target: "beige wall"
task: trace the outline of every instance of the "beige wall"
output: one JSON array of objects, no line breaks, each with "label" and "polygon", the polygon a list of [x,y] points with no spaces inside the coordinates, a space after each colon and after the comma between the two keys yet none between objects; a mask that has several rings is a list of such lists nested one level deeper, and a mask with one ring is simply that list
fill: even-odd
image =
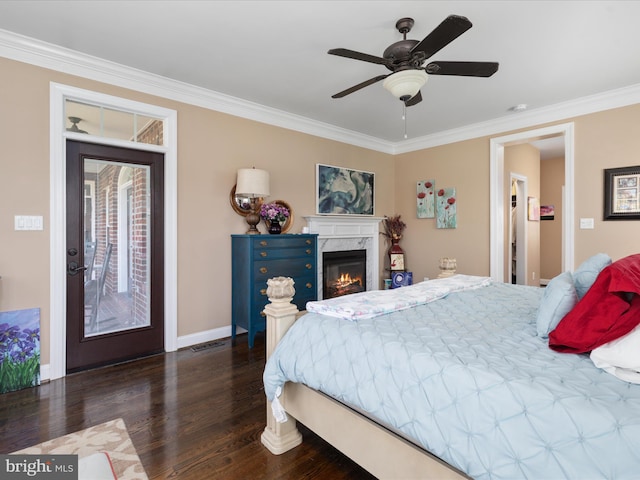
[{"label": "beige wall", "polygon": [[[406,251],[408,269],[414,271],[414,278],[420,279],[425,275],[433,278],[438,273],[437,262],[441,256],[456,256],[459,273],[489,275],[489,186],[490,136],[445,145],[397,156],[395,161],[396,173],[396,200],[397,212],[410,221],[401,244]],[[640,165],[640,136],[636,131],[640,116],[640,105],[632,105],[574,118],[564,119],[558,123],[573,122],[575,127],[575,209],[574,228],[575,248],[574,262],[576,267],[594,253],[606,252],[615,260],[640,251],[640,221],[603,221],[603,169],[627,166]],[[432,220],[417,219],[415,207],[415,181],[435,177],[437,185],[457,187],[458,228],[454,230],[437,230]],[[592,230],[579,230],[579,218],[594,218],[596,227]],[[499,132],[495,137],[523,131],[523,130]],[[537,125],[531,129],[550,125]]]},{"label": "beige wall", "polygon": [[541,278],[549,280],[562,272],[562,220],[563,216],[562,189],[564,185],[565,167],[564,157],[542,160],[540,166],[541,185],[540,194],[541,205],[553,205],[555,210],[554,219],[541,221],[540,226],[540,266]]},{"label": "beige wall", "polygon": [[[440,257],[453,257],[457,258],[458,272],[473,275],[487,275],[489,271],[489,147],[487,139],[477,139],[399,155],[395,158],[396,175],[395,188],[397,213],[401,214],[407,225],[401,244],[406,253],[406,268],[414,273],[414,281],[427,277],[434,278],[439,274],[438,266]],[[435,219],[418,219],[416,211],[416,185],[419,180],[435,179],[435,188],[456,187],[457,229],[437,229]]]},{"label": "beige wall", "polygon": [[[178,336],[184,336],[231,325],[231,283],[230,234],[246,232],[245,218],[235,214],[229,203],[229,194],[238,168],[253,166],[267,169],[271,174],[271,198],[286,200],[294,208],[295,220],[292,232],[299,232],[305,223],[302,216],[315,214],[315,163],[343,165],[376,173],[376,216],[393,212],[394,173],[392,159],[389,155],[263,124],[204,109],[103,84],[0,58],[0,143],[3,149],[0,161],[0,311],[37,307],[41,309],[42,364],[49,363],[49,289],[49,89],[51,81],[174,109],[178,111]],[[45,231],[14,231],[14,215],[43,215]]]},{"label": "beige wall", "polygon": [[[228,197],[238,167],[254,166],[270,170],[272,198],[285,200],[294,208],[296,219],[292,232],[298,232],[304,224],[303,215],[314,214],[315,163],[328,163],[376,172],[376,216],[400,213],[409,225],[401,245],[407,253],[407,265],[419,281],[423,276],[436,277],[439,257],[456,256],[461,273],[484,275],[489,273],[489,137],[479,138],[392,157],[388,155],[263,124],[200,108],[0,58],[0,144],[3,148],[0,165],[0,311],[39,307],[42,311],[42,362],[49,363],[49,85],[51,81],[178,110],[178,335],[183,336],[230,325],[230,234],[245,232],[244,219],[231,210]],[[636,132],[640,107],[636,105],[576,118],[576,226],[578,217],[595,217],[595,230],[576,230],[576,264],[602,250],[617,258],[639,251],[640,225],[638,221],[602,222],[602,168],[639,165],[640,137]],[[458,229],[436,230],[434,220],[416,219],[416,181],[435,177],[437,185],[457,187]],[[43,232],[15,232],[12,219],[16,215],[42,215],[46,224]]]}]

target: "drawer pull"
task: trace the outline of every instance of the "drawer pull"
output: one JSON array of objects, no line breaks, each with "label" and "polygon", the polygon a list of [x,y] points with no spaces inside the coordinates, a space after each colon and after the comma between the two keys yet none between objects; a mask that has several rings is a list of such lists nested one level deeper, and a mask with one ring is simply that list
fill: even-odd
[{"label": "drawer pull", "polygon": [[308,289],[312,288],[313,285],[309,282],[308,283],[307,281],[306,286]]},{"label": "drawer pull", "polygon": [[311,254],[312,252],[312,250],[311,249],[307,249],[306,252],[307,254]]},{"label": "drawer pull", "polygon": [[263,247],[268,245],[268,242],[266,240],[262,240],[261,242],[260,240],[260,245],[263,246]]},{"label": "drawer pull", "polygon": [[304,266],[308,269],[312,269],[313,265],[312,267],[312,264],[308,263]]},{"label": "drawer pull", "polygon": [[306,242],[307,245],[311,245],[312,241],[309,239],[307,239]]},{"label": "drawer pull", "polygon": [[260,251],[260,256],[263,257],[267,257],[267,252],[263,251],[261,253]]},{"label": "drawer pull", "polygon": [[259,271],[263,274],[267,273],[268,269],[265,267],[261,267]]},{"label": "drawer pull", "polygon": [[260,292],[260,294],[264,296],[265,294],[266,296],[266,289],[261,289]]}]

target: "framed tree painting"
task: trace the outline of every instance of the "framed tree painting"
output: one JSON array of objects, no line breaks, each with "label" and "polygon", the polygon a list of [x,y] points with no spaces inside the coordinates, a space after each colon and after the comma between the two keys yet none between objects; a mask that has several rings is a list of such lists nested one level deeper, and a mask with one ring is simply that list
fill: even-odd
[{"label": "framed tree painting", "polygon": [[374,173],[327,165],[317,164],[316,179],[316,202],[318,214],[341,215],[374,215]]}]

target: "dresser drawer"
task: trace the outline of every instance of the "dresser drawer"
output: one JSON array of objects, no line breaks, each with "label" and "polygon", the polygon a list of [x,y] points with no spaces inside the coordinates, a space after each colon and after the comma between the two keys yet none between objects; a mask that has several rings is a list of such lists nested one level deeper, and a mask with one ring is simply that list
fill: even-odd
[{"label": "dresser drawer", "polygon": [[294,247],[277,249],[268,247],[256,249],[254,251],[253,257],[255,261],[271,259],[285,259],[289,258],[293,259],[306,258],[314,259],[315,253],[315,248],[308,246],[304,247]]},{"label": "dresser drawer", "polygon": [[256,279],[257,283],[264,282],[268,279],[276,276],[301,277],[315,271],[315,259],[309,258],[308,261],[304,259],[289,259],[262,261],[258,261],[254,262],[253,267],[254,278]]},{"label": "dresser drawer", "polygon": [[253,248],[257,250],[265,248],[291,249],[292,248],[313,247],[315,243],[314,239],[307,236],[289,235],[287,236],[272,235],[268,236],[253,239]]}]

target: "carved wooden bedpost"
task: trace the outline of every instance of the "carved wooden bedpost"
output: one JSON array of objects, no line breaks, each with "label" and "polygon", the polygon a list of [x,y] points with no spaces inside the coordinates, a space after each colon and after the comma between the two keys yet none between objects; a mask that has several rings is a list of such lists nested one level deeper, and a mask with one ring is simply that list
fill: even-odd
[{"label": "carved wooden bedpost", "polygon": [[[295,321],[298,310],[296,306],[291,303],[295,292],[293,279],[286,277],[275,277],[267,281],[267,295],[270,303],[265,306],[264,311],[267,317],[267,358],[269,358],[279,341]],[[267,425],[261,436],[261,442],[271,453],[279,455],[293,448],[302,442],[302,437],[296,427],[296,421],[289,414],[287,422],[279,423],[274,418],[271,407],[271,402],[267,401]]]}]

